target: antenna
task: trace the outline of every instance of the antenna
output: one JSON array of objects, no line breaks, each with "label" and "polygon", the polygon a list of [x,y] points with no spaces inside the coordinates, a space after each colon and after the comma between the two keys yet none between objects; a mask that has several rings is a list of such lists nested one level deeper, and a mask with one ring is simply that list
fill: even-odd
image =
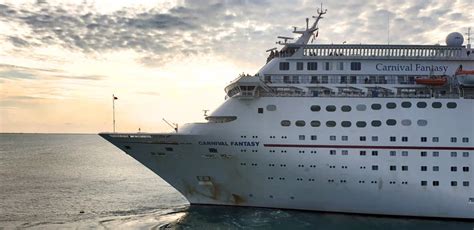
[{"label": "antenna", "polygon": [[471,27],[468,27],[468,32],[464,34],[467,35],[467,43],[470,47],[471,41]]},{"label": "antenna", "polygon": [[168,122],[164,117],[162,120],[171,127],[176,131],[174,132],[178,132],[178,124],[170,122]]},{"label": "antenna", "polygon": [[309,18],[306,18],[306,30],[308,30],[309,26]]}]

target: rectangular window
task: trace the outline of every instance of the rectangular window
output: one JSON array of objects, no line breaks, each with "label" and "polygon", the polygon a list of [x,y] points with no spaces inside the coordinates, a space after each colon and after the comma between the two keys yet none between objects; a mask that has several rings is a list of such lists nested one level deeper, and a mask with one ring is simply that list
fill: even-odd
[{"label": "rectangular window", "polygon": [[325,70],[330,71],[328,70],[332,70],[332,63],[330,62],[325,62],[324,69]]},{"label": "rectangular window", "polygon": [[469,157],[469,152],[463,152],[462,156],[463,154],[463,157]]},{"label": "rectangular window", "polygon": [[279,69],[282,70],[286,70],[284,71],[289,70],[289,62],[280,62],[279,65]]},{"label": "rectangular window", "polygon": [[338,62],[337,67],[338,70],[344,70],[344,62]]},{"label": "rectangular window", "polygon": [[359,62],[351,62],[351,70],[356,71],[360,71],[361,69],[361,63]]},{"label": "rectangular window", "polygon": [[469,167],[465,166],[467,167],[463,167],[463,172],[469,172]]},{"label": "rectangular window", "polygon": [[421,142],[427,142],[427,137],[421,137]]},{"label": "rectangular window", "polygon": [[396,151],[390,151],[390,156],[396,156]]},{"label": "rectangular window", "polygon": [[427,186],[427,181],[421,181],[421,186]]},{"label": "rectangular window", "polygon": [[348,141],[348,136],[342,136],[342,141]]},{"label": "rectangular window", "polygon": [[307,70],[317,70],[318,64],[317,66],[317,62],[308,62],[307,65]]},{"label": "rectangular window", "polygon": [[457,186],[457,181],[451,181],[451,186],[455,186],[453,187]]},{"label": "rectangular window", "polygon": [[391,136],[390,139],[391,142],[396,142],[396,137],[395,136]]},{"label": "rectangular window", "polygon": [[421,166],[421,171],[427,171],[427,166]]},{"label": "rectangular window", "polygon": [[342,155],[348,155],[348,150],[342,150]]},{"label": "rectangular window", "polygon": [[467,137],[463,137],[462,140],[463,143],[468,143],[469,142],[469,138]]},{"label": "rectangular window", "polygon": [[377,171],[378,169],[378,165],[372,165],[372,170]]},{"label": "rectangular window", "polygon": [[426,151],[422,151],[421,153],[421,157],[427,157],[427,152]]},{"label": "rectangular window", "polygon": [[452,166],[451,169],[452,172],[456,172],[457,171],[457,167],[456,166]]},{"label": "rectangular window", "polygon": [[305,66],[303,64],[305,63],[301,62],[297,62],[297,70],[303,70],[303,66]]},{"label": "rectangular window", "polygon": [[377,142],[378,140],[378,136],[372,136],[371,140],[372,138],[372,141]]},{"label": "rectangular window", "polygon": [[432,167],[433,171],[437,171],[435,172],[439,171],[439,166],[434,166]]},{"label": "rectangular window", "polygon": [[360,151],[360,155],[363,156],[367,155],[366,154],[366,151]]},{"label": "rectangular window", "polygon": [[317,135],[311,135],[311,140],[317,140]]},{"label": "rectangular window", "polygon": [[457,142],[457,138],[455,137],[451,137],[451,141],[452,143],[456,143]]},{"label": "rectangular window", "polygon": [[451,152],[451,157],[457,157],[457,152]]},{"label": "rectangular window", "polygon": [[364,136],[360,136],[360,141],[366,141],[366,137]]},{"label": "rectangular window", "polygon": [[378,151],[372,151],[372,156],[378,156]]},{"label": "rectangular window", "polygon": [[330,155],[336,155],[336,150],[330,150]]},{"label": "rectangular window", "polygon": [[299,135],[299,140],[305,140],[305,135]]},{"label": "rectangular window", "polygon": [[402,137],[402,142],[407,142],[408,141],[408,137]]},{"label": "rectangular window", "polygon": [[408,156],[408,151],[402,151],[402,156]]},{"label": "rectangular window", "polygon": [[433,157],[439,157],[439,152],[434,152],[432,153]]},{"label": "rectangular window", "polygon": [[395,165],[391,165],[390,167],[390,171],[396,171],[396,166]]},{"label": "rectangular window", "polygon": [[335,141],[336,140],[336,136],[332,135],[331,134],[330,139],[331,141]]},{"label": "rectangular window", "polygon": [[261,114],[263,113],[263,108],[258,108],[258,113]]},{"label": "rectangular window", "polygon": [[439,142],[439,137],[433,137],[432,140],[432,142]]},{"label": "rectangular window", "polygon": [[402,166],[402,171],[408,171],[408,166]]},{"label": "rectangular window", "polygon": [[469,181],[463,181],[463,186],[468,187],[469,185]]},{"label": "rectangular window", "polygon": [[439,181],[433,181],[433,186],[439,186]]}]

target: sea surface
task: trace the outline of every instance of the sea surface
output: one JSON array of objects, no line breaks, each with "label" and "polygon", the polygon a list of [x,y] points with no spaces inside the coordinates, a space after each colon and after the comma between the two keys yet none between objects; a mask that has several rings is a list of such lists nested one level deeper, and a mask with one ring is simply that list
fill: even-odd
[{"label": "sea surface", "polygon": [[444,229],[461,229],[474,230],[474,222],[433,219],[398,218],[299,211],[257,208],[246,208],[215,206],[190,206],[185,198],[159,177],[97,135],[45,134],[0,134],[0,229],[24,228],[35,229],[211,229],[382,229],[386,230],[395,229]]}]

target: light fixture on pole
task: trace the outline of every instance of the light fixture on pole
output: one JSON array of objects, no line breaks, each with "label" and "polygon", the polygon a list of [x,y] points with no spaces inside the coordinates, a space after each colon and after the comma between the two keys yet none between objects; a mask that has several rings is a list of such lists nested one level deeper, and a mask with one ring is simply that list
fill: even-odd
[{"label": "light fixture on pole", "polygon": [[119,98],[117,97],[113,94],[112,96],[113,100],[113,130],[114,134],[116,129],[115,128],[115,100],[116,100]]}]

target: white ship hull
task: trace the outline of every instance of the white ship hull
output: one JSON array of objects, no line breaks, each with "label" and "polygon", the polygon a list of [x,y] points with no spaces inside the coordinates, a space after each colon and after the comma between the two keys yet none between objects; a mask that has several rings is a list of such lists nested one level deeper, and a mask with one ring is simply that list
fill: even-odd
[{"label": "white ship hull", "polygon": [[[224,123],[202,123],[188,124],[175,134],[124,134],[102,133],[103,137],[156,173],[186,197],[191,204],[209,204],[266,207],[367,214],[457,218],[474,219],[474,118],[474,100],[463,99],[353,98],[271,97],[263,97],[253,100],[228,99],[214,114],[237,116],[236,120]],[[328,105],[335,105],[338,112],[328,112],[323,109]],[[369,107],[374,103],[382,104],[382,110],[374,111]],[[414,105],[421,100],[429,106],[421,110]],[[356,121],[366,121],[368,125],[364,128],[355,127]],[[350,105],[353,109],[349,112],[339,111],[342,105]],[[310,110],[311,105],[320,105],[322,109],[319,113]],[[370,127],[373,120],[383,121],[381,127]],[[384,106],[389,102],[397,103],[396,109],[388,109]],[[442,108],[436,109],[430,106],[432,102],[442,102]],[[359,104],[367,105],[367,111],[358,111],[355,107]],[[288,127],[281,127],[281,120],[289,120],[293,123]],[[401,102],[410,101],[413,105],[409,108],[401,108]],[[386,124],[387,119],[395,119],[398,123],[392,127]],[[298,120],[306,121],[305,127],[298,127],[293,124]],[[336,127],[327,127],[325,123],[331,120],[337,121]],[[321,121],[321,127],[309,126],[312,120]],[[455,102],[458,106],[453,109],[446,108],[447,102]],[[341,127],[341,121],[351,121],[352,127]],[[277,109],[273,112],[265,109],[267,105],[275,105]],[[411,126],[402,126],[401,120],[411,120]],[[416,125],[418,120],[428,121],[425,126]],[[264,113],[257,113],[258,108],[264,108]],[[360,136],[366,136],[366,141],[360,141]],[[421,137],[426,137],[428,142],[421,142]],[[377,141],[372,141],[372,136],[377,136]],[[427,167],[427,171],[421,171],[423,166]],[[390,141],[390,137],[395,137],[396,141]],[[407,141],[402,141],[402,137],[408,137]],[[431,142],[435,136],[439,141]],[[360,151],[366,151],[366,155],[361,155]],[[450,170],[456,166],[456,173]],[[316,141],[310,138],[316,135]],[[457,142],[451,142],[453,136]],[[300,135],[306,136],[302,141]]]}]

